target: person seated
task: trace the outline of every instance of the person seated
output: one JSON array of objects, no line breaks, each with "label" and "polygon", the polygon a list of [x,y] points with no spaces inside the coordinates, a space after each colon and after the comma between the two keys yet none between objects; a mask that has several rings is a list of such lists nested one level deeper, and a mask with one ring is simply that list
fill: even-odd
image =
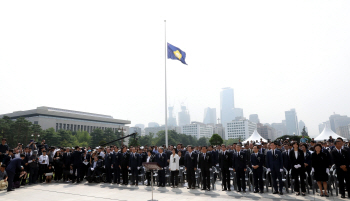
[{"label": "person seated", "polygon": [[0,190],[4,190],[7,189],[8,183],[7,178],[8,180],[8,176],[5,169],[6,169],[6,165],[4,164],[2,164],[0,168]]},{"label": "person seated", "polygon": [[87,176],[88,178],[97,176],[101,175],[102,172],[103,162],[97,155],[96,157],[95,155],[94,160],[91,165],[89,169],[88,170],[88,174]]},{"label": "person seated", "polygon": [[53,170],[52,165],[49,165],[47,170],[46,171],[45,175],[46,179],[45,178],[46,183],[51,183],[51,181],[53,177]]}]

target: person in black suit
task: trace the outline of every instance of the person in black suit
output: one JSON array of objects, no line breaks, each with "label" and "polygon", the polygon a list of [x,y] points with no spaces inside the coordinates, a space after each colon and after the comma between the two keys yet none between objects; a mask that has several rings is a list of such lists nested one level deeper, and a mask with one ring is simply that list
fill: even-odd
[{"label": "person in black suit", "polygon": [[222,151],[219,155],[219,165],[222,172],[222,178],[223,191],[227,191],[225,190],[231,191],[230,186],[230,175],[229,168],[233,167],[232,166],[232,155],[226,150],[226,146],[224,145],[222,145]]},{"label": "person in black suit", "polygon": [[329,197],[328,193],[327,192],[327,188],[328,176],[329,172],[328,159],[325,153],[322,152],[322,147],[320,144],[316,144],[314,147],[315,152],[311,154],[313,155],[311,156],[312,162],[312,172],[314,172],[314,176],[316,181],[319,188],[319,189],[322,189],[323,186],[324,192],[324,194],[322,190],[320,192],[320,194],[321,198],[322,197],[324,196]]},{"label": "person in black suit", "polygon": [[344,178],[346,182],[346,188],[348,192],[348,197],[350,197],[350,193],[349,195],[350,190],[349,167],[350,163],[349,160],[350,160],[348,152],[344,149],[342,149],[342,144],[344,144],[340,141],[339,140],[335,141],[335,148],[331,151],[333,164],[335,164],[337,174],[337,178],[339,183],[339,191],[341,195],[341,198],[345,198]]},{"label": "person in black suit", "polygon": [[98,159],[98,156],[94,156],[94,162],[93,160],[88,170],[87,177],[88,180],[90,180],[90,178],[96,176],[100,176],[102,172],[103,165],[103,161]]},{"label": "person in black suit", "polygon": [[258,152],[259,151],[257,146],[255,145],[253,148],[253,152],[255,153],[252,153],[250,158],[251,164],[254,180],[255,189],[254,192],[255,193],[259,192],[259,188],[260,189],[260,193],[263,193],[264,188],[263,183],[263,177],[262,179],[263,173],[263,165],[265,164],[264,160],[264,156],[263,154]]},{"label": "person in black suit", "polygon": [[180,151],[182,150],[178,151],[179,161],[179,166],[184,166],[184,156],[182,155],[182,151]]},{"label": "person in black suit", "polygon": [[55,154],[53,158],[55,170],[55,179],[57,183],[60,179],[61,180],[63,173],[63,163],[62,156],[60,150],[58,150]]},{"label": "person in black suit", "polygon": [[112,181],[112,167],[111,167],[113,163],[112,164],[113,160],[113,152],[112,154],[109,147],[108,149],[107,147],[106,152],[104,159],[104,163],[106,174],[106,179],[105,183],[111,183]]},{"label": "person in black suit", "polygon": [[16,158],[10,161],[6,168],[6,170],[8,177],[8,185],[7,192],[11,191],[15,191],[13,189],[13,183],[16,171],[17,170],[22,170],[24,169],[22,165],[21,167],[22,160],[24,160],[25,156],[24,154],[20,154],[20,158]]},{"label": "person in black suit", "polygon": [[202,153],[199,154],[199,162],[198,166],[201,170],[203,186],[203,189],[201,190],[206,190],[210,191],[210,172],[212,165],[211,160],[212,157],[210,153],[207,153],[207,148],[208,147],[204,146],[202,148]]},{"label": "person in black suit", "polygon": [[[283,195],[282,188],[283,190],[282,172],[284,171],[283,168],[283,162],[282,153],[278,150],[276,150],[276,146],[275,142],[271,142],[270,145],[271,150],[267,151],[266,157],[265,158],[267,162],[266,161],[266,166],[268,171],[271,172],[272,179],[274,190],[273,194],[278,194]],[[279,181],[279,189],[280,191],[278,193],[277,181],[276,183],[277,178]]]},{"label": "person in black suit", "polygon": [[[78,184],[79,182],[80,184],[80,173],[82,161],[82,152],[80,152],[80,149],[78,145],[77,147],[76,145],[75,150],[72,154],[70,159],[73,166],[73,178],[72,183],[74,183],[76,179]],[[77,172],[77,175],[74,173]]]},{"label": "person in black suit", "polygon": [[300,195],[299,188],[299,176],[300,178],[302,195],[305,196],[306,189],[304,179],[305,181],[305,167],[304,162],[305,164],[305,159],[303,151],[299,149],[299,145],[297,141],[294,141],[292,144],[293,148],[290,154],[290,161],[292,169],[291,175],[292,173],[292,179],[294,179],[294,184],[295,182],[294,189],[295,193],[296,191],[296,195]]},{"label": "person in black suit", "polygon": [[123,185],[128,185],[128,176],[129,160],[129,153],[127,153],[127,149],[128,148],[124,147],[122,149],[123,154],[122,152],[121,164],[121,168],[123,183]]},{"label": "person in black suit", "polygon": [[288,173],[291,168],[290,158],[290,154],[291,150],[289,148],[289,144],[285,143],[287,144],[284,144],[284,149],[286,150],[282,152],[283,160],[283,167],[287,169]]},{"label": "person in black suit", "polygon": [[64,181],[68,181],[68,174],[66,174],[70,171],[71,157],[70,149],[68,148],[67,148],[65,153],[63,155],[63,159],[62,157],[63,163],[64,175]]},{"label": "person in black suit", "polygon": [[[149,163],[150,162],[154,162],[155,160],[154,155],[152,155],[152,151],[151,149],[147,151],[147,156],[145,160],[145,162]],[[151,184],[151,171],[146,171],[146,172],[147,185],[145,186],[150,186]]]},{"label": "person in black suit", "polygon": [[[132,148],[131,149],[132,153],[130,154],[129,161],[129,167],[131,170],[131,179],[132,185],[134,185],[138,186],[138,172],[139,166],[138,166],[140,162],[140,157],[138,153],[136,153],[136,149],[134,147]],[[135,182],[136,179],[136,184]]]},{"label": "person in black suit", "polygon": [[118,151],[118,147],[116,145],[114,148],[114,153],[112,157],[113,157],[112,159],[114,175],[114,183],[119,184],[120,184],[120,179],[121,165],[122,153]]},{"label": "person in black suit", "polygon": [[237,188],[238,186],[237,192],[241,192],[241,188],[243,191],[244,192],[246,192],[245,178],[245,174],[247,166],[247,157],[244,151],[241,150],[241,144],[237,144],[236,147],[236,153],[233,154],[233,171],[236,172],[237,184]]},{"label": "person in black suit", "polygon": [[165,169],[164,169],[167,165],[167,156],[164,152],[163,153],[164,149],[163,147],[159,147],[158,152],[160,153],[156,154],[156,156],[155,161],[159,164],[161,168],[164,168],[160,170],[158,170],[159,180],[158,187],[165,187]]},{"label": "person in black suit", "polygon": [[195,189],[195,182],[196,184],[195,177],[195,172],[197,168],[197,159],[198,155],[193,152],[193,148],[192,146],[188,146],[188,153],[186,153],[184,161],[185,165],[185,168],[187,173],[187,177],[188,185],[187,189],[191,189],[189,188]]}]

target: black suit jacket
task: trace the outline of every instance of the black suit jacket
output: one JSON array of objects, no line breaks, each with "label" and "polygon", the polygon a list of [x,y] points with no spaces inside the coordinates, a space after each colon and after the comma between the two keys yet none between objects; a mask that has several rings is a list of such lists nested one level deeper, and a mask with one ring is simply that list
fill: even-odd
[{"label": "black suit jacket", "polygon": [[232,154],[230,153],[226,150],[226,152],[224,156],[224,152],[220,152],[219,157],[219,167],[222,169],[230,169],[228,168],[232,167]]},{"label": "black suit jacket", "polygon": [[191,157],[189,153],[186,153],[184,161],[185,167],[188,169],[193,168],[197,168],[197,159],[198,155],[194,152],[192,152]]},{"label": "black suit jacket", "polygon": [[75,165],[73,166],[78,166],[82,164],[82,152],[76,151],[74,151],[71,156],[70,160],[71,164]]},{"label": "black suit jacket", "polygon": [[343,170],[339,167],[345,164],[349,172],[350,168],[349,170],[349,156],[348,152],[344,149],[341,149],[341,153],[338,153],[338,150],[335,148],[331,151],[332,155],[332,164],[336,164],[335,165],[337,169],[337,173],[343,172]]},{"label": "black suit jacket", "polygon": [[72,153],[70,153],[69,157],[66,152],[65,154],[64,152],[63,157],[63,163],[67,169],[68,167],[69,169],[71,162],[71,157]]},{"label": "black suit jacket", "polygon": [[210,171],[208,170],[212,167],[211,162],[212,157],[210,153],[206,153],[205,157],[204,159],[204,155],[205,154],[201,153],[199,155],[199,162],[198,167],[203,171]]},{"label": "black suit jacket", "polygon": [[238,152],[234,153],[233,156],[233,167],[235,170],[242,169],[246,169],[247,167],[247,157],[245,152],[241,150],[238,156]]}]

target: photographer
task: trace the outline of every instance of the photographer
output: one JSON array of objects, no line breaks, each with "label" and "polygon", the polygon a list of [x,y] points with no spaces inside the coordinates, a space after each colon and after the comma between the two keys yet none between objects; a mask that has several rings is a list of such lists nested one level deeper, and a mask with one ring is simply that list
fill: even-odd
[{"label": "photographer", "polygon": [[38,161],[39,160],[37,156],[37,150],[35,150],[31,156],[30,155],[29,162],[28,160],[30,170],[29,185],[34,184],[35,184],[38,177],[39,166]]},{"label": "photographer", "polygon": [[40,145],[38,145],[39,153],[39,155],[42,155],[42,151],[40,150],[45,149],[47,152],[48,150],[48,146],[49,145],[45,144],[45,140],[43,139]]},{"label": "photographer", "polygon": [[45,175],[47,168],[49,164],[49,159],[47,155],[46,154],[46,150],[44,150],[41,152],[44,154],[39,157],[39,182],[41,183],[45,181]]},{"label": "photographer", "polygon": [[30,139],[30,143],[26,146],[30,148],[28,149],[35,150],[37,149],[36,142],[34,142],[33,138],[31,141]]}]

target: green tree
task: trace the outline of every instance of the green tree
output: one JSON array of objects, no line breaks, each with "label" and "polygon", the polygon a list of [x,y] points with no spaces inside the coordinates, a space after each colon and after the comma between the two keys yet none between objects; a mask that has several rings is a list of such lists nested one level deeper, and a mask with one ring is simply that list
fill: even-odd
[{"label": "green tree", "polygon": [[208,146],[208,139],[204,137],[202,137],[198,139],[197,144],[200,146]]},{"label": "green tree", "polygon": [[223,140],[220,135],[216,134],[213,134],[211,138],[209,140],[210,144],[213,145],[219,145],[223,144]]},{"label": "green tree", "polygon": [[31,130],[30,128],[32,124],[32,123],[27,120],[23,117],[19,117],[11,126],[12,137],[10,138],[9,142],[11,145],[12,146],[16,146],[18,142],[27,143],[31,137],[30,130]]},{"label": "green tree", "polygon": [[77,131],[75,137],[76,137],[79,144],[79,146],[83,147],[87,147],[90,143],[91,145],[91,138],[90,134],[86,131]]},{"label": "green tree", "polygon": [[91,146],[93,147],[97,147],[100,143],[101,141],[105,141],[103,137],[103,130],[98,128],[96,128],[91,134]]},{"label": "green tree", "polygon": [[108,128],[104,130],[104,137],[105,141],[109,142],[115,140],[116,138],[116,137],[112,129],[110,128]]},{"label": "green tree", "polygon": [[14,122],[9,118],[11,117],[5,116],[4,117],[0,119],[0,133],[1,137],[6,138],[7,138],[8,142],[6,143],[10,144],[10,140],[13,136],[11,130],[12,125]]},{"label": "green tree", "polygon": [[54,128],[50,128],[43,131],[38,140],[39,141],[43,140],[44,138],[46,142],[46,144],[53,146],[59,146],[61,141],[61,137],[60,137],[59,133],[55,132]]}]

